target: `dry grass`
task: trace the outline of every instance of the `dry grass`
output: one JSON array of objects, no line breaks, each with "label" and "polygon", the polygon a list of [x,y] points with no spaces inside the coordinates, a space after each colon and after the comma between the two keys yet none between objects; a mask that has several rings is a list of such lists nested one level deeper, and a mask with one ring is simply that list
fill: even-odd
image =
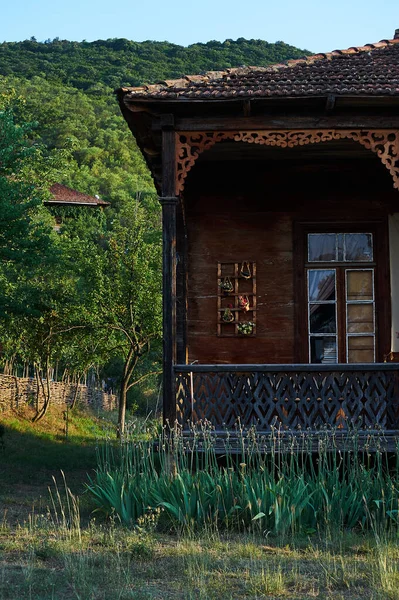
[{"label": "dry grass", "polygon": [[[14,416],[7,417],[6,450],[1,457],[0,520],[0,599],[20,600],[78,599],[83,600],[224,600],[278,598],[294,600],[324,599],[349,600],[399,600],[399,545],[397,537],[336,530],[300,536],[273,537],[267,532],[248,535],[222,534],[215,530],[182,536],[154,533],[152,522],[143,522],[139,528],[122,527],[116,522],[101,522],[90,516],[92,506],[83,491],[87,472],[95,467],[95,429],[101,429],[101,421],[78,415],[69,440],[59,438],[62,427],[61,416],[53,415],[55,431],[43,422],[43,430],[32,430],[30,423],[19,420],[13,425]],[[59,468],[65,469],[68,485],[72,482],[73,494],[65,490]],[[55,487],[52,475],[59,481]]]},{"label": "dry grass", "polygon": [[[84,600],[115,599],[153,600],[186,599],[221,600],[275,598],[285,598],[303,600],[313,598],[360,599],[399,599],[399,560],[396,540],[386,540],[383,545],[377,545],[374,539],[351,534],[349,543],[344,549],[338,539],[282,540],[266,540],[261,538],[238,536],[223,537],[216,534],[205,534],[195,539],[190,539],[125,529],[119,526],[92,523],[80,531],[68,531],[63,526],[54,527],[54,518],[49,514],[33,516],[28,524],[10,529],[4,522],[0,535],[0,597],[4,599],[27,598],[34,600],[75,598]],[[346,541],[344,533],[340,541]]]}]

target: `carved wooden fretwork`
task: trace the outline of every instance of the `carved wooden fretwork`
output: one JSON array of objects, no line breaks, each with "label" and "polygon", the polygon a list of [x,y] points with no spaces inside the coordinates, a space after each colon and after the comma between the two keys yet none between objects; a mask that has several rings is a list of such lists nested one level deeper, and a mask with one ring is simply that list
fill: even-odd
[{"label": "carved wooden fretwork", "polygon": [[176,398],[176,408],[177,420],[183,428],[189,427],[189,423],[208,421],[216,430],[233,429],[239,421],[243,427],[254,427],[261,431],[269,431],[274,427],[295,430],[318,429],[328,425],[344,430],[350,426],[366,430],[381,428],[385,430],[398,429],[399,417],[399,371],[386,365],[380,365],[376,368],[354,370],[348,365],[332,365],[330,370],[303,369],[303,364],[296,369],[266,366],[264,370],[228,371],[218,372],[216,367],[187,373],[188,367],[175,366]]},{"label": "carved wooden fretwork", "polygon": [[199,132],[178,132],[176,143],[176,194],[183,192],[186,177],[200,155],[220,141],[230,140],[240,142],[287,148],[342,139],[351,139],[359,143],[376,154],[388,170],[393,178],[394,188],[399,189],[399,130],[374,129],[364,130],[342,129],[308,129],[304,130],[291,130],[233,131]]}]

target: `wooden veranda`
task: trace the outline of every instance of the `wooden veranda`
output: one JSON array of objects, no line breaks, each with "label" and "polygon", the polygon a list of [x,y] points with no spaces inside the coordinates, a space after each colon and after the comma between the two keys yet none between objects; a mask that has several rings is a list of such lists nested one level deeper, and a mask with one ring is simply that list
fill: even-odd
[{"label": "wooden veranda", "polygon": [[163,370],[164,422],[189,432],[192,424],[208,424],[218,436],[233,435],[237,427],[255,430],[261,436],[269,437],[277,430],[314,438],[328,427],[342,436],[352,428],[365,438],[373,432],[381,433],[393,448],[399,433],[399,91],[395,75],[399,67],[399,30],[394,39],[264,68],[231,69],[138,88],[122,88],[118,93],[121,109],[151,169],[163,209]]}]

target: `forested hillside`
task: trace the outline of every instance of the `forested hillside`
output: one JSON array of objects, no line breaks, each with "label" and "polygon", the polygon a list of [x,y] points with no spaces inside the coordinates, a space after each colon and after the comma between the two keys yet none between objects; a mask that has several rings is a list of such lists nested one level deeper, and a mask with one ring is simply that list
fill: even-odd
[{"label": "forested hillside", "polygon": [[236,41],[228,40],[222,43],[216,41],[184,47],[169,43],[148,41],[140,43],[123,39],[100,40],[93,42],[72,42],[56,39],[42,43],[33,39],[21,42],[1,43],[0,48],[0,94],[6,90],[13,90],[14,96],[23,99],[19,106],[23,119],[38,122],[35,134],[49,148],[60,148],[68,144],[73,150],[73,161],[70,171],[61,182],[88,193],[97,194],[115,206],[139,192],[153,191],[152,181],[132,137],[119,112],[112,90],[123,85],[135,85],[204,71],[244,65],[265,65],[303,56],[307,52],[281,42],[273,44],[260,40],[246,40],[241,38]]},{"label": "forested hillside", "polygon": [[29,78],[44,74],[48,79],[58,81],[86,91],[96,89],[96,84],[100,83],[112,89],[124,85],[139,85],[143,83],[151,83],[164,78],[170,78],[212,70],[248,65],[262,66],[304,56],[307,52],[281,42],[271,43],[261,40],[227,40],[223,42],[211,41],[205,44],[199,43],[185,47],[165,42],[146,41],[141,43],[122,39],[99,40],[94,42],[73,42],[57,39],[40,44],[34,38],[23,42],[0,44],[0,74]]}]

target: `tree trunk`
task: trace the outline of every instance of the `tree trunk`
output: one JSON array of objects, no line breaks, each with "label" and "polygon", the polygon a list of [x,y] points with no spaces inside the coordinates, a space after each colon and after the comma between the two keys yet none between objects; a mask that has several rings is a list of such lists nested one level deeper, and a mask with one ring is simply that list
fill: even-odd
[{"label": "tree trunk", "polygon": [[70,408],[70,410],[73,410],[75,407],[77,399],[79,389],[80,385],[80,378],[78,375],[74,394]]},{"label": "tree trunk", "polygon": [[138,361],[138,356],[134,354],[134,348],[130,347],[129,351],[124,364],[121,386],[119,397],[119,411],[118,420],[117,437],[121,437],[124,433],[125,429],[125,422],[126,410],[127,394],[129,387],[129,383],[131,379],[133,373]]},{"label": "tree trunk", "polygon": [[124,434],[125,428],[126,407],[127,397],[127,391],[128,381],[125,379],[123,379],[121,385],[119,397],[119,405],[118,422],[118,426],[117,435],[119,439]]},{"label": "tree trunk", "polygon": [[40,369],[39,365],[36,363],[34,363],[34,369],[36,380],[36,384],[37,386],[36,391],[36,395],[35,404],[36,416],[39,412],[39,401],[41,385],[40,377],[39,373]]},{"label": "tree trunk", "polygon": [[47,356],[46,365],[46,388],[44,385],[43,379],[42,372],[38,373],[38,377],[40,381],[40,384],[42,389],[44,401],[42,408],[36,414],[32,419],[33,423],[37,422],[43,418],[47,413],[50,403],[51,398],[50,375],[50,370],[49,359]]}]

